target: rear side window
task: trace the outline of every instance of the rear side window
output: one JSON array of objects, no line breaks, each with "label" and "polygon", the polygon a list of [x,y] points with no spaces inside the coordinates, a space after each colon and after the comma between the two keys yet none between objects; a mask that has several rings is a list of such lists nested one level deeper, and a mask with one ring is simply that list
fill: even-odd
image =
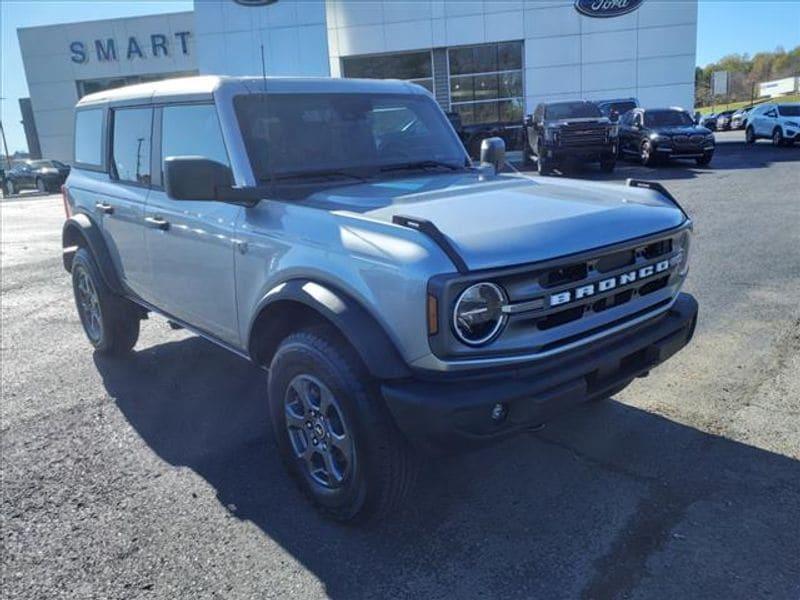
[{"label": "rear side window", "polygon": [[103,125],[103,109],[92,109],[90,110],[81,110],[76,113],[75,126],[75,137],[74,158],[75,162],[82,165],[98,167],[102,167]]},{"label": "rear side window", "polygon": [[216,111],[214,105],[184,105],[180,106],[168,106],[163,109],[162,120],[162,173],[163,171],[163,162],[167,157],[176,156],[199,156],[225,165],[230,166]]},{"label": "rear side window", "polygon": [[112,158],[115,177],[121,181],[146,185],[150,185],[150,162],[151,150],[152,108],[136,108],[114,110]]}]

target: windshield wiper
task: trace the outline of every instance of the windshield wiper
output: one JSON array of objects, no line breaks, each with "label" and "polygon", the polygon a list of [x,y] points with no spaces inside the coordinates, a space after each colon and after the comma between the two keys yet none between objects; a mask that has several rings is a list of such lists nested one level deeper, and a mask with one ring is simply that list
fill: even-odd
[{"label": "windshield wiper", "polygon": [[425,160],[421,161],[418,161],[394,165],[388,165],[380,168],[380,172],[385,172],[405,170],[422,170],[436,168],[446,168],[452,171],[459,171],[465,168],[463,165],[455,165],[446,162],[434,160]]},{"label": "windshield wiper", "polygon": [[345,171],[331,170],[320,170],[318,171],[311,171],[291,173],[281,174],[271,177],[264,177],[260,180],[264,182],[303,179],[324,179],[343,178],[350,179],[362,182],[367,181],[366,177]]}]

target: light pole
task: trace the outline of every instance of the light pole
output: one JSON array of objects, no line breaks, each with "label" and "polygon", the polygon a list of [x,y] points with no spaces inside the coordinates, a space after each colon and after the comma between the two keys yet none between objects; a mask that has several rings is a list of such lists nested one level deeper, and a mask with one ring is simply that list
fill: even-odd
[{"label": "light pole", "polygon": [[[9,170],[11,167],[11,161],[7,145],[4,129],[2,125],[2,119],[0,119],[0,134],[2,137],[3,148],[6,161],[6,165]],[[7,98],[3,97],[0,97],[0,101],[3,101]]]}]

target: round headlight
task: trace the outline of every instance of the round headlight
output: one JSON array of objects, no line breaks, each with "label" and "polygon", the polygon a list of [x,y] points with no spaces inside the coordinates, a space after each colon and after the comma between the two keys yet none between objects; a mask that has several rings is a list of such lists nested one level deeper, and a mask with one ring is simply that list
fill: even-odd
[{"label": "round headlight", "polygon": [[458,338],[466,344],[475,346],[485,344],[494,338],[505,325],[506,317],[501,308],[506,302],[506,296],[502,289],[496,284],[485,282],[472,285],[462,292],[456,302],[453,314],[453,325]]}]

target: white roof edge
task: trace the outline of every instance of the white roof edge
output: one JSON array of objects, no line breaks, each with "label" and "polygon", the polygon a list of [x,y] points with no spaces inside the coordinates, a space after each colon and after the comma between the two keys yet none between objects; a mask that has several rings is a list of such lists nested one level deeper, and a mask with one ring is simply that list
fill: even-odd
[{"label": "white roof edge", "polygon": [[175,16],[194,15],[194,10],[187,11],[179,11],[163,13],[155,13],[138,15],[134,15],[123,17],[116,17],[101,19],[93,19],[82,21],[70,21],[40,25],[18,27],[17,31],[41,30],[55,27],[62,28],[72,26],[83,26],[87,24],[93,24],[107,22],[113,22],[130,21],[157,17],[158,18],[167,18]]},{"label": "white roof edge", "polygon": [[[76,107],[129,100],[142,100],[155,97],[206,96],[210,97],[220,88],[230,86],[245,87],[256,94],[264,88],[264,78],[259,76],[241,77],[231,77],[215,75],[200,75],[142,83],[103,91],[87,95],[79,100]],[[355,79],[323,77],[266,77],[266,90],[271,93],[317,93],[321,92],[356,93],[378,92],[395,93],[429,94],[422,86],[399,80]]]}]

